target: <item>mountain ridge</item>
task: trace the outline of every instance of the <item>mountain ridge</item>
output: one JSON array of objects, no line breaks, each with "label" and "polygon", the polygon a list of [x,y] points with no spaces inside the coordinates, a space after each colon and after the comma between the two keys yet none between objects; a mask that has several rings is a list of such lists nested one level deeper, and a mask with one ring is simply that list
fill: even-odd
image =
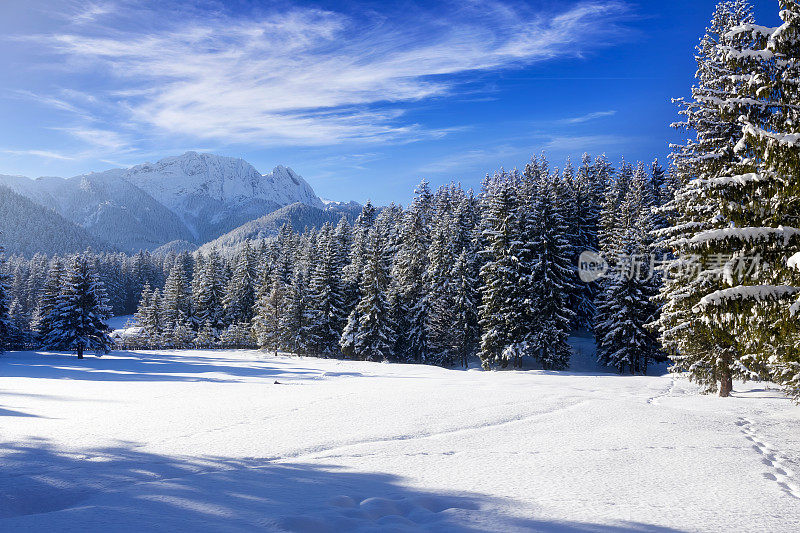
[{"label": "mountain ridge", "polygon": [[[0,175],[0,183],[19,195],[77,225],[109,248],[130,253],[143,249],[152,251],[176,241],[200,246],[216,239],[247,223],[287,206],[298,203],[324,211],[327,207],[306,181],[289,167],[278,165],[269,173],[261,174],[244,159],[190,151],[178,156],[165,157],[154,163],[147,162],[127,168],[117,168],[64,178],[50,176],[33,179],[22,176]],[[53,253],[47,249],[42,249],[42,253]]]}]

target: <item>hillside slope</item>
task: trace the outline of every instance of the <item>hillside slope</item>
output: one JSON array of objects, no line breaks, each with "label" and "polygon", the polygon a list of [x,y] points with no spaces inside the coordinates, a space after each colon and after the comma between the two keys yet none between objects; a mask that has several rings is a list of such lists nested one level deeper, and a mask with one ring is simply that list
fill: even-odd
[{"label": "hillside slope", "polygon": [[207,243],[201,247],[200,251],[205,253],[213,249],[224,251],[229,250],[235,250],[247,240],[260,240],[275,237],[283,224],[288,224],[297,232],[320,227],[326,223],[337,224],[343,216],[352,224],[362,209],[360,205],[353,203],[342,206],[329,206],[323,209],[297,202],[281,208],[259,218],[248,222],[214,240]]},{"label": "hillside slope", "polygon": [[112,249],[110,245],[92,235],[88,231],[63,217],[54,211],[38,204],[4,186],[0,186],[0,238],[8,255],[18,254],[28,256],[47,249],[48,253],[63,254],[79,252],[89,248],[100,250]]}]

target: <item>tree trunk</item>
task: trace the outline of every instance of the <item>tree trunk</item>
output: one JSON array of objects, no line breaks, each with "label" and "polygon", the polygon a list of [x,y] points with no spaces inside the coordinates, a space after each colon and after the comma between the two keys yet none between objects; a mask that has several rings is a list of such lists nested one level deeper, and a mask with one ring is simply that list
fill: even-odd
[{"label": "tree trunk", "polygon": [[77,355],[78,359],[83,359],[83,349],[84,351],[83,345],[79,344],[77,347]]},{"label": "tree trunk", "polygon": [[732,375],[729,367],[724,367],[722,370],[720,379],[719,396],[722,397],[729,397],[733,389]]}]

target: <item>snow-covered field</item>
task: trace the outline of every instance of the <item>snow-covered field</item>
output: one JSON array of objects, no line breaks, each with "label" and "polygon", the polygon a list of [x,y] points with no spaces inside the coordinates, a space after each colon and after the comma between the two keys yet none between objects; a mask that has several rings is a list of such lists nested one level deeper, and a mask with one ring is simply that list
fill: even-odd
[{"label": "snow-covered field", "polygon": [[266,355],[255,351],[125,352],[80,361],[65,355],[12,353],[0,358],[0,531],[346,531],[648,531],[796,531],[800,520],[800,408],[759,384],[737,384],[734,399],[699,396],[694,385],[669,376],[637,377],[592,373],[458,371],[425,366],[352,362]]}]

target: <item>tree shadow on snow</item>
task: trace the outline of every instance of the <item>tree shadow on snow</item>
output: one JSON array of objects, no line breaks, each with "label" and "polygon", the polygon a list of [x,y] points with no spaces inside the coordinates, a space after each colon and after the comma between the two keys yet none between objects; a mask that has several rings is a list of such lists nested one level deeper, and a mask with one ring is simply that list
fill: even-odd
[{"label": "tree shadow on snow", "polygon": [[71,452],[57,450],[42,439],[0,447],[0,531],[296,531],[301,532],[376,531],[518,531],[623,533],[667,533],[675,530],[631,522],[614,526],[532,520],[512,516],[509,511],[520,505],[478,494],[435,494],[404,487],[401,478],[387,474],[354,472],[330,466],[277,463],[257,459],[245,461],[221,458],[172,457],[143,452],[127,442],[117,447]]},{"label": "tree shadow on snow", "polygon": [[5,354],[0,361],[0,374],[9,377],[16,377],[97,381],[189,381],[236,382],[243,378],[299,378],[321,376],[320,370],[304,368],[280,362],[235,359],[225,356],[225,352],[205,352],[202,358],[183,353],[114,351],[110,356],[96,357],[90,355],[82,359],[60,353],[28,352],[13,352]]}]

